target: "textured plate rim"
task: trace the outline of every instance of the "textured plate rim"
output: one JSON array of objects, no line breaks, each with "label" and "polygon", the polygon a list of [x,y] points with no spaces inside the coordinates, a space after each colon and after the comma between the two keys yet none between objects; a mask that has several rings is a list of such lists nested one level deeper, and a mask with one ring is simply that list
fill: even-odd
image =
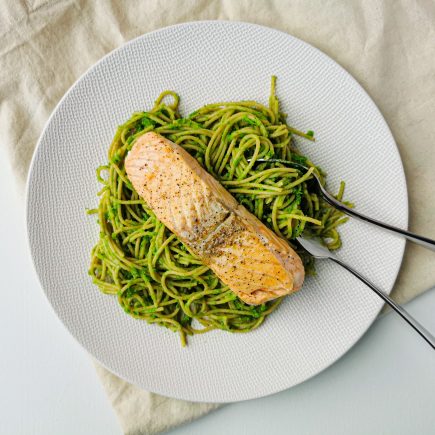
[{"label": "textured plate rim", "polygon": [[[188,27],[194,25],[198,25],[218,23],[227,23],[259,28],[270,31],[279,33],[308,46],[327,62],[337,68],[367,95],[367,101],[373,110],[378,113],[379,119],[390,135],[399,159],[400,175],[404,181],[405,187],[403,200],[405,209],[403,211],[405,223],[404,228],[408,230],[409,220],[409,201],[408,188],[401,154],[390,128],[382,113],[370,95],[360,83],[343,67],[335,60],[313,45],[284,31],[270,27],[244,21],[230,20],[199,20],[197,21],[190,21],[162,27],[140,35],[124,43],[106,54],[100,59],[84,71],[65,93],[53,109],[42,130],[34,150],[28,171],[25,193],[25,213],[26,239],[32,267],[36,275],[40,288],[56,317],[76,343],[92,358],[96,360],[100,365],[126,382],[132,384],[126,377],[107,365],[89,351],[80,341],[74,332],[67,327],[58,313],[53,306],[42,283],[40,275],[36,266],[34,252],[32,248],[29,224],[31,187],[31,181],[38,154],[47,130],[53,118],[75,87],[92,71],[97,68],[108,58],[115,55],[126,47],[145,37],[175,28]],[[383,306],[382,303],[372,317],[365,328],[360,328],[360,332],[343,353],[314,374],[301,378],[299,382],[294,383],[290,386],[279,387],[272,389],[266,394],[252,394],[249,398],[229,400],[214,400],[213,403],[228,403],[256,399],[269,396],[294,387],[318,375],[338,361],[351,350],[356,343],[363,337],[376,319]],[[198,403],[204,403],[204,401],[153,388],[152,392],[176,399],[192,401]],[[394,272],[394,278],[391,289],[388,294],[392,291],[396,282],[403,260],[406,244],[404,238],[401,245],[400,260]]]}]

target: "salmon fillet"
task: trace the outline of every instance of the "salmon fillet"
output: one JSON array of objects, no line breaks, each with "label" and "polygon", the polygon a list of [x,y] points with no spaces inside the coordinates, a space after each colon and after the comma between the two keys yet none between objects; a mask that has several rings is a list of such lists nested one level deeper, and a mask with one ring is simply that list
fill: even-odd
[{"label": "salmon fillet", "polygon": [[138,193],[146,202],[161,222],[174,233],[241,299],[249,304],[257,305],[298,290],[302,285],[304,278],[304,269],[300,258],[294,250],[237,201],[222,185],[200,166],[198,162],[180,146],[153,132],[148,132],[138,138],[125,160],[125,168],[129,179]]}]

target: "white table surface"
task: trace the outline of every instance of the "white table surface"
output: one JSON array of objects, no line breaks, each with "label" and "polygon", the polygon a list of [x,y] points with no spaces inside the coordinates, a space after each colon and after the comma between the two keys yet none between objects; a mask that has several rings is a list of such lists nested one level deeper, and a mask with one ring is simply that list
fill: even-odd
[{"label": "white table surface", "polygon": [[[24,201],[17,191],[3,151],[0,149],[0,202],[3,206],[0,221],[1,312],[0,319],[0,434],[82,434],[122,434],[119,425],[95,373],[91,359],[69,334],[54,314],[40,288],[28,254],[24,216]],[[387,315],[376,323],[356,347],[331,368],[300,386],[266,398],[224,406],[200,420],[173,430],[171,435],[220,434],[353,434],[435,434],[435,353],[394,315]],[[409,307],[430,330],[435,331],[435,290],[412,302]]]}]

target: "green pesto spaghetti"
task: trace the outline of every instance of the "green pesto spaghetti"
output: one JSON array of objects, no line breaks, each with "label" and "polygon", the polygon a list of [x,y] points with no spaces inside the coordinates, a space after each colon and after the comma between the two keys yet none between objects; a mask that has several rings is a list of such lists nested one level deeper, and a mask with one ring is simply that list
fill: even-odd
[{"label": "green pesto spaghetti", "polygon": [[[242,301],[172,233],[162,224],[133,188],[126,175],[124,161],[136,138],[146,132],[155,131],[183,147],[243,205],[280,236],[287,240],[301,257],[307,274],[314,273],[313,259],[291,241],[303,234],[320,238],[330,249],[338,249],[341,243],[337,226],[346,221],[342,214],[321,200],[310,187],[311,174],[315,172],[324,183],[325,174],[306,157],[300,154],[295,146],[294,135],[314,142],[313,132],[304,133],[286,124],[286,116],[279,111],[279,103],[275,93],[275,77],[272,77],[271,92],[268,107],[253,101],[226,102],[206,105],[186,117],[179,115],[179,95],[171,91],[164,91],[158,98],[150,111],[134,113],[129,120],[118,128],[108,153],[108,163],[97,168],[97,179],[102,185],[98,209],[88,211],[99,215],[100,237],[93,249],[89,273],[102,292],[117,296],[119,303],[129,315],[179,332],[182,344],[186,344],[186,336],[209,331],[216,328],[233,332],[248,332],[258,327],[280,304],[281,298],[258,306],[250,306]],[[270,158],[283,159],[302,164],[310,169],[304,173],[277,163],[263,163],[256,160]],[[344,187],[342,182],[337,198],[342,199]]]}]

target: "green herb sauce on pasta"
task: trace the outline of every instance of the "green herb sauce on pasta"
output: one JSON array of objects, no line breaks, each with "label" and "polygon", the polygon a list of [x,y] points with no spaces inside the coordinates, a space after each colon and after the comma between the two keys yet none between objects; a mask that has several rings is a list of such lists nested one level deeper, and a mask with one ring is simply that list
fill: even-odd
[{"label": "green herb sauce on pasta", "polygon": [[[269,108],[254,101],[226,102],[206,105],[186,117],[179,115],[179,96],[171,91],[164,91],[158,98],[150,111],[134,113],[130,119],[118,128],[108,153],[108,163],[97,168],[97,179],[102,185],[98,208],[88,212],[98,214],[100,237],[93,249],[89,273],[102,292],[116,296],[124,311],[133,317],[163,326],[180,333],[182,344],[186,344],[186,336],[209,331],[216,328],[233,332],[248,332],[258,327],[280,304],[281,298],[258,306],[249,306],[242,301],[172,233],[156,218],[152,211],[133,189],[124,169],[124,159],[137,137],[148,131],[155,131],[183,147],[241,203],[280,236],[287,240],[301,257],[307,274],[314,273],[313,259],[291,241],[301,234],[318,237],[331,249],[339,249],[341,242],[336,226],[346,221],[342,214],[325,203],[310,187],[310,173],[315,172],[324,182],[325,174],[296,149],[294,135],[313,141],[315,136],[312,131],[304,133],[286,124],[286,116],[279,111],[279,103],[275,93],[275,77],[272,78]],[[311,169],[304,174],[278,163],[264,164],[255,160],[274,157],[300,163]],[[342,199],[344,186],[342,182],[337,198]]]}]

